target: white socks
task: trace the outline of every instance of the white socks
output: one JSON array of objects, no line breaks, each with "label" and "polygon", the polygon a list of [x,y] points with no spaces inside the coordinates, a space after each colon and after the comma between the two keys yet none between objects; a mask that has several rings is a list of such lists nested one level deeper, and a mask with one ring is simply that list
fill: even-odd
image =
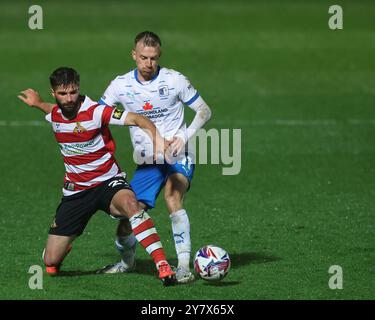
[{"label": "white socks", "polygon": [[191,269],[189,266],[191,250],[190,229],[190,225],[187,213],[184,209],[178,211],[171,214],[170,213],[170,217],[172,222],[172,228],[176,251],[178,259],[178,267],[182,267],[187,270]]},{"label": "white socks", "polygon": [[134,235],[134,233],[131,233],[131,234],[127,236],[117,237],[117,239],[115,243],[116,248],[120,254],[122,259],[122,263],[125,268],[130,268],[133,266],[135,257],[135,252],[137,241]]},{"label": "white socks", "polygon": [[[172,226],[173,237],[178,260],[178,267],[182,267],[187,270],[190,270],[189,264],[190,262],[191,249],[190,230],[190,225],[188,216],[185,210],[182,209],[178,211],[171,214],[170,215]],[[133,232],[129,236],[117,237],[117,240],[115,242],[116,248],[121,256],[123,265],[127,268],[133,266],[135,258],[135,252],[137,241]]]}]

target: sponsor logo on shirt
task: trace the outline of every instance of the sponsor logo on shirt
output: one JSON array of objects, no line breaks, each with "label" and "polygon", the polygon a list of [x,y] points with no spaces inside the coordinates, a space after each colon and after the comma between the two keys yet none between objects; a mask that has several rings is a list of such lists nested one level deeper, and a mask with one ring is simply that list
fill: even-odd
[{"label": "sponsor logo on shirt", "polygon": [[[168,108],[160,109],[162,108],[154,108],[151,104],[152,108],[148,109],[142,108],[146,111],[137,111],[137,113],[146,117],[153,121],[157,119],[166,117],[168,114]],[[152,109],[153,108],[155,109]]]},{"label": "sponsor logo on shirt", "polygon": [[143,104],[143,110],[147,111],[148,110],[152,110],[154,108],[153,105],[148,102],[146,102],[144,106]]},{"label": "sponsor logo on shirt", "polygon": [[77,143],[68,143],[60,144],[60,147],[64,154],[69,155],[79,155],[86,154],[87,152],[86,148],[90,148],[92,147],[97,143],[95,139],[94,139],[87,142]]}]

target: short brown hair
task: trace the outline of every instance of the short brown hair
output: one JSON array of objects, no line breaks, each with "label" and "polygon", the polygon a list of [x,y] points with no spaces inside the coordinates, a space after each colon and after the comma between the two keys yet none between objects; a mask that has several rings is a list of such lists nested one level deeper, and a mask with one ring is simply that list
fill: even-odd
[{"label": "short brown hair", "polygon": [[50,82],[52,89],[54,89],[61,85],[66,86],[74,84],[79,86],[80,82],[80,77],[78,73],[72,68],[66,67],[61,67],[55,70],[54,70],[50,77]]},{"label": "short brown hair", "polygon": [[145,46],[155,47],[160,46],[161,48],[161,41],[158,35],[150,31],[146,31],[139,33],[135,38],[135,46],[136,46],[138,42],[142,41]]}]

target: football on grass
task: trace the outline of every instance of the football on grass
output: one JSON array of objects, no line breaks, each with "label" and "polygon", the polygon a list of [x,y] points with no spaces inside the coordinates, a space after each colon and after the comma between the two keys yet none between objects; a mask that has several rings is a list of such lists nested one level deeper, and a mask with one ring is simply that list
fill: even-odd
[{"label": "football on grass", "polygon": [[226,250],[217,246],[213,245],[206,245],[197,251],[194,258],[194,268],[197,274],[203,279],[209,281],[218,281],[224,278],[227,274],[230,268],[231,263],[229,255]]}]

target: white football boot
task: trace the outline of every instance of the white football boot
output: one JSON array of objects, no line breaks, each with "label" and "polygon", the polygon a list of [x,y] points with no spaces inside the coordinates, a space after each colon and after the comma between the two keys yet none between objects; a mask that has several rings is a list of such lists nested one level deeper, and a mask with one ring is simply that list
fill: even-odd
[{"label": "white football boot", "polygon": [[121,261],[115,264],[110,264],[104,267],[96,272],[98,274],[106,274],[125,273],[129,273],[135,270],[136,262],[135,264],[135,260],[132,265],[129,265],[125,264],[121,259]]},{"label": "white football boot", "polygon": [[182,267],[176,267],[178,268],[174,268],[174,270],[176,273],[176,279],[179,284],[185,284],[193,282],[195,279],[194,275],[188,270]]}]

